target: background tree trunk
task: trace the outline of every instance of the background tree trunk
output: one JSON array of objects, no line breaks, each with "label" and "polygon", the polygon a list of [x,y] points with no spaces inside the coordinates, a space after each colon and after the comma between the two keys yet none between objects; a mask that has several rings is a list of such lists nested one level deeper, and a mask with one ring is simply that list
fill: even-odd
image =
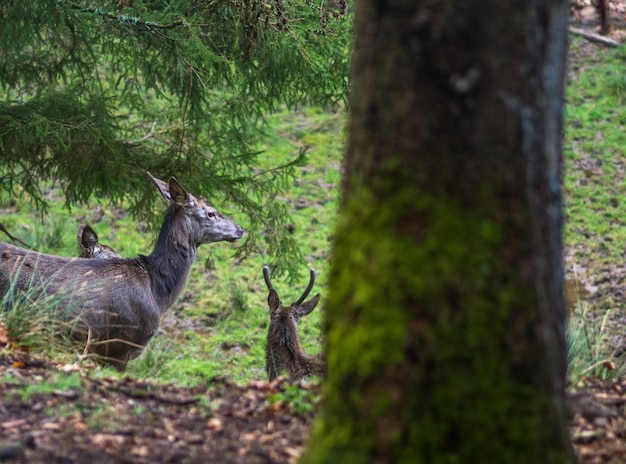
[{"label": "background tree trunk", "polygon": [[416,2],[357,0],[356,39],[353,57],[350,134],[340,220],[337,229],[327,305],[327,348],[328,374],[324,404],[302,463],[382,463],[503,462],[562,463],[574,460],[566,426],[564,391],[566,372],[565,320],[561,247],[562,212],[560,191],[562,111],[566,48],[567,3],[562,0],[504,2],[500,0]]}]

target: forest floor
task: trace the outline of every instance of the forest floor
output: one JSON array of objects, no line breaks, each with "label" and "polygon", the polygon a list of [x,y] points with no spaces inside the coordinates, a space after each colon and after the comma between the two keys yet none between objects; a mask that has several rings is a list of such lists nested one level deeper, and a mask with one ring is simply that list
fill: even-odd
[{"label": "forest floor", "polygon": [[[281,379],[273,382],[252,381],[245,385],[239,385],[226,378],[216,378],[196,387],[152,383],[129,378],[107,377],[98,371],[71,365],[56,365],[20,351],[0,353],[0,461],[20,463],[70,464],[77,463],[295,463],[301,455],[320,395],[320,386],[315,383],[291,385]],[[596,377],[585,377],[572,387],[570,430],[575,448],[582,463],[611,463],[626,462],[626,380],[602,380]],[[581,8],[576,9],[575,25],[593,32],[597,26],[594,10],[584,1],[580,1]],[[606,288],[617,289],[623,287],[623,280],[618,281],[613,268],[594,270],[594,279]],[[602,46],[587,42],[570,55],[571,73],[578,69],[575,63]],[[611,2],[617,25],[624,19],[625,7],[621,2]],[[590,160],[583,157],[573,165],[573,169],[587,170]],[[590,305],[601,295],[600,291],[586,296]],[[621,28],[617,27],[613,34],[619,41]]]},{"label": "forest floor", "polygon": [[18,351],[0,356],[0,462],[53,464],[92,463],[295,463],[302,452],[312,418],[311,404],[319,397],[319,384],[291,385],[279,379],[273,382],[253,381],[242,387],[225,378],[214,378],[205,385],[189,388],[172,385],[159,385],[127,378],[101,377],[97,373],[74,365],[56,366]]},{"label": "forest floor", "polygon": [[[570,409],[570,435],[581,464],[626,463],[626,379],[621,375],[624,370],[608,363],[608,371],[618,368],[620,374],[609,380],[594,376],[585,376],[570,384],[568,398]],[[581,288],[575,298],[575,304],[582,305],[593,315],[589,318],[599,327],[605,325],[616,351],[626,352],[623,331],[624,286],[626,282],[626,268],[606,256],[599,258],[593,254],[602,254],[603,241],[612,239],[602,236],[584,238],[566,249],[566,272],[569,282],[575,281]],[[610,50],[591,36],[570,47],[568,68],[569,80],[576,79]],[[590,173],[596,169],[603,170],[603,162],[593,150],[584,149],[582,144],[575,142],[570,144],[575,157],[567,163],[568,175],[589,180]],[[599,15],[590,0],[572,1],[570,26],[586,32],[599,33]],[[611,30],[607,36],[621,44],[626,43],[626,1],[609,1]],[[604,187],[609,196],[618,193],[609,201],[622,203],[620,192],[623,178],[620,174],[614,181],[614,187],[608,185]],[[589,238],[599,246],[593,250],[584,242]],[[617,156],[614,162],[620,172],[622,163],[621,157]],[[616,124],[611,115],[605,115],[607,124]],[[576,229],[569,233],[585,235],[584,228]],[[611,227],[624,227],[617,221],[611,221]],[[609,317],[609,310],[616,309]],[[624,147],[617,147],[618,152]]]}]

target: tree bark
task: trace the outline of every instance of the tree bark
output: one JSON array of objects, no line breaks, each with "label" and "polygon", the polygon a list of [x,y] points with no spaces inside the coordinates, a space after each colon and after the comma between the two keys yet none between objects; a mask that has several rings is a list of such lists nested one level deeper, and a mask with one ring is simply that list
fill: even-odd
[{"label": "tree bark", "polygon": [[575,462],[567,431],[564,392],[566,373],[565,314],[563,296],[561,175],[562,161],[562,117],[566,50],[567,2],[562,0],[504,2],[500,0],[442,1],[358,0],[356,8],[355,39],[351,76],[351,115],[342,199],[334,246],[326,320],[328,370],[324,403],[302,463],[449,463],[476,462],[556,463]]}]

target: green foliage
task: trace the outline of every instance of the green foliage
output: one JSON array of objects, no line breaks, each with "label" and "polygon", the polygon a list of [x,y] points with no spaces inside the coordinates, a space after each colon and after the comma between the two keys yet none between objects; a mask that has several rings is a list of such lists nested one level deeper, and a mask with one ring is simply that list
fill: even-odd
[{"label": "green foliage", "polygon": [[243,287],[243,285],[237,281],[232,281],[229,285],[228,301],[232,311],[246,311],[248,308],[248,300],[246,291],[247,289]]},{"label": "green foliage", "polygon": [[291,151],[280,164],[269,153],[256,149],[267,127],[267,115],[285,106],[294,109],[303,104],[337,106],[346,102],[351,23],[346,3],[236,0],[155,2],[149,1],[120,2],[53,0],[4,1],[0,7],[0,92],[5,97],[0,103],[0,189],[15,196],[27,195],[43,213],[49,205],[42,189],[42,180],[57,180],[68,207],[91,201],[94,196],[118,202],[125,200],[133,212],[154,218],[150,207],[158,196],[144,176],[147,169],[162,178],[174,174],[194,193],[206,196],[218,205],[245,213],[246,241],[238,251],[239,256],[260,252],[272,255],[277,273],[293,271],[303,260],[292,236],[280,233],[291,215],[277,199],[307,158],[305,149]]},{"label": "green foliage", "polygon": [[162,375],[168,363],[172,362],[176,354],[176,350],[171,339],[158,333],[151,341],[140,356],[129,365],[126,373],[134,378],[142,379],[143,378],[157,378]]},{"label": "green foliage", "polygon": [[56,373],[51,379],[35,383],[26,383],[20,390],[21,400],[27,402],[32,396],[40,394],[50,394],[56,392],[64,392],[81,389],[81,378],[79,373],[72,373],[68,374],[60,373]]},{"label": "green foliage", "polygon": [[314,411],[321,401],[321,396],[318,390],[304,387],[299,384],[287,384],[283,390],[268,394],[267,401],[272,404],[278,402],[286,404],[293,413],[297,415],[303,416]]}]

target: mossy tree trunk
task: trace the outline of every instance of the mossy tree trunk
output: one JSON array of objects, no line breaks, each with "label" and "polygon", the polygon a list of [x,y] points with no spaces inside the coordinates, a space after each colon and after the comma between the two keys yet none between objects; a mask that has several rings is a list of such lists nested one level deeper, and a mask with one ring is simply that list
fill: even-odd
[{"label": "mossy tree trunk", "polygon": [[498,0],[436,1],[357,0],[356,35],[352,69],[351,118],[343,197],[334,247],[326,321],[328,372],[324,403],[302,463],[562,463],[575,461],[566,428],[564,389],[566,374],[565,318],[562,281],[561,131],[566,49],[567,1],[531,0],[513,2]]}]

